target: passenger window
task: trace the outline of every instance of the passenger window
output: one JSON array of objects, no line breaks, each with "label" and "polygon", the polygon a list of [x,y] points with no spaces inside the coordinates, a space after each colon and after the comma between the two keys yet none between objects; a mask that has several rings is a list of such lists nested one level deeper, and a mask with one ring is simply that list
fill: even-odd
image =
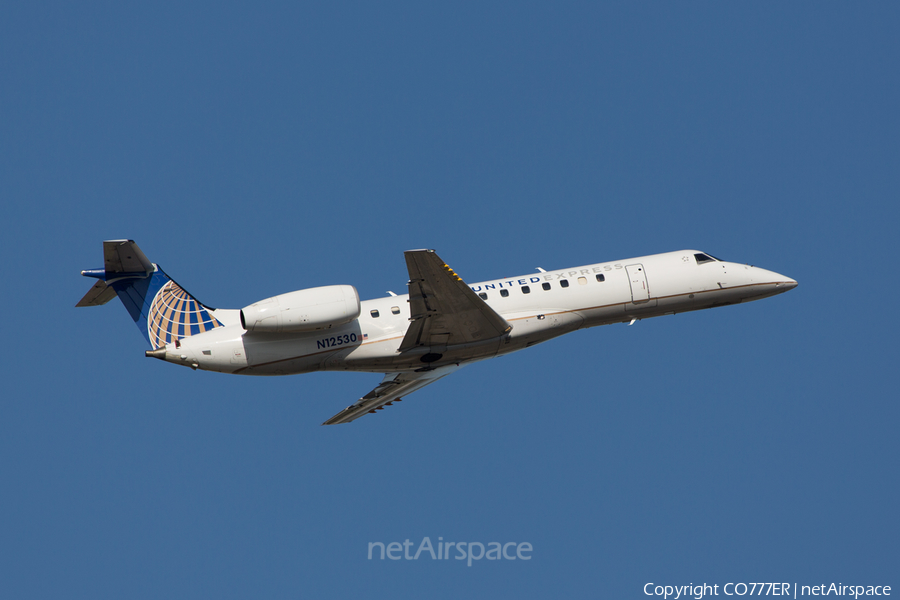
[{"label": "passenger window", "polygon": [[551,284],[546,282],[542,284],[543,291],[544,290],[550,290],[551,288]]},{"label": "passenger window", "polygon": [[564,279],[560,281],[560,284],[562,288],[566,288],[569,287],[569,283],[568,280]]},{"label": "passenger window", "polygon": [[582,276],[578,278],[578,284],[581,285],[586,285],[587,283],[587,279],[584,277]]},{"label": "passenger window", "polygon": [[596,276],[596,280],[599,282],[604,282],[605,280],[605,275],[603,274],[597,274]]},{"label": "passenger window", "polygon": [[500,292],[501,297],[508,297],[509,295],[509,291],[506,289],[501,289]]},{"label": "passenger window", "polygon": [[400,308],[397,306],[393,306],[395,307],[391,307],[391,310],[392,314],[396,315],[400,314]]},{"label": "passenger window", "polygon": [[522,288],[521,289],[523,294],[529,294],[530,292],[530,287],[528,286],[522,286]]},{"label": "passenger window", "polygon": [[483,300],[487,300],[488,297],[486,293],[478,293],[479,297]]},{"label": "passenger window", "polygon": [[378,318],[380,315],[378,310],[376,308],[375,310],[371,310],[370,313],[373,318]]}]

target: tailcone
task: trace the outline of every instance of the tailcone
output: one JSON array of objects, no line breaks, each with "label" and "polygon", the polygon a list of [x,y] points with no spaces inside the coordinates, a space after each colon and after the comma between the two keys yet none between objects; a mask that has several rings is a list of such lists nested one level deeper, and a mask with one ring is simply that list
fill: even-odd
[{"label": "tailcone", "polygon": [[156,349],[152,350],[145,351],[145,357],[157,358],[165,361],[167,358],[167,351],[165,347],[161,347]]}]

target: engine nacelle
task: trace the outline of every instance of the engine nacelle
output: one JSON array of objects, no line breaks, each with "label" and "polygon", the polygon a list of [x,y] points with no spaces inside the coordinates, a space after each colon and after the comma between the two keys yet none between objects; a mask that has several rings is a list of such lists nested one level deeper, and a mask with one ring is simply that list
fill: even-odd
[{"label": "engine nacelle", "polygon": [[241,324],[246,331],[265,333],[279,333],[300,332],[326,329],[347,323],[359,317],[361,308],[358,293],[354,286],[346,285],[335,285],[306,289],[280,295],[257,302],[241,310],[240,315]]}]

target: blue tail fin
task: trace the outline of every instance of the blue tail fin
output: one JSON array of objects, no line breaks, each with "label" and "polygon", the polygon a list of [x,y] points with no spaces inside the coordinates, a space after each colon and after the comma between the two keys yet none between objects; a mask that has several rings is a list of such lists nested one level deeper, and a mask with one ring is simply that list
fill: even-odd
[{"label": "blue tail fin", "polygon": [[111,240],[103,243],[105,265],[103,269],[83,271],[83,275],[100,279],[76,306],[92,306],[104,304],[117,295],[122,302],[152,348],[156,349],[174,341],[223,326],[211,313],[214,309],[203,305],[171,279],[158,266],[150,262],[133,240]]}]

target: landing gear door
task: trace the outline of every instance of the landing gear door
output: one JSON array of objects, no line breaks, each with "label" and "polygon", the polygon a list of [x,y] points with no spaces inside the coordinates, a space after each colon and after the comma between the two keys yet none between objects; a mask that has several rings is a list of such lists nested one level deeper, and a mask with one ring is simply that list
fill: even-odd
[{"label": "landing gear door", "polygon": [[632,303],[626,305],[626,310],[650,307],[657,305],[656,299],[651,300],[649,286],[646,274],[642,264],[632,264],[625,267],[629,280],[632,297]]}]

